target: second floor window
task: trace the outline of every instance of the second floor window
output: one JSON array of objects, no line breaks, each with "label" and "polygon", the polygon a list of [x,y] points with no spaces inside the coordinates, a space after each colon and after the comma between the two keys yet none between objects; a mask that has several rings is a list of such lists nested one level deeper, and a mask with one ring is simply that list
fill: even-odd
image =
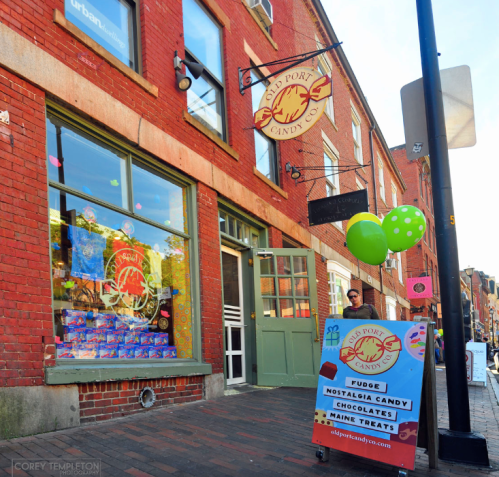
[{"label": "second floor window", "polygon": [[380,192],[380,196],[385,203],[386,201],[385,193],[384,176],[384,170],[383,163],[382,159],[378,156],[379,176]]},{"label": "second floor window", "polygon": [[[255,128],[254,131],[256,166],[257,170],[269,179],[276,184],[278,184],[278,174],[276,145],[275,141],[270,138]],[[252,102],[252,110],[254,114],[259,108],[260,101],[266,90],[265,82],[261,82],[251,88]],[[251,75],[252,82],[257,81],[260,79],[252,70]]]},{"label": "second floor window", "polygon": [[137,6],[135,0],[65,0],[65,17],[82,31],[126,65],[138,72],[139,67],[137,58],[138,54],[138,39],[136,17]]},{"label": "second floor window", "polygon": [[392,196],[392,203],[394,208],[398,207],[397,193],[397,189],[394,183],[391,184]]},{"label": "second floor window", "polygon": [[330,148],[324,145],[324,161],[326,180],[326,193],[327,197],[337,195],[340,193],[339,189],[339,185],[338,162],[338,158],[333,152]]},{"label": "second floor window", "polygon": [[[205,69],[201,77],[197,80],[193,79],[191,88],[187,92],[187,99],[188,113],[193,116],[212,132],[222,139],[226,140],[224,93],[224,80],[222,60],[222,39],[221,28],[203,7],[195,0],[183,0],[183,18],[186,59],[204,64]],[[185,73],[190,76],[189,70]]]},{"label": "second floor window", "polygon": [[361,141],[361,136],[360,119],[356,112],[352,108],[352,128],[354,147],[354,158],[359,164],[363,164],[362,150]]}]

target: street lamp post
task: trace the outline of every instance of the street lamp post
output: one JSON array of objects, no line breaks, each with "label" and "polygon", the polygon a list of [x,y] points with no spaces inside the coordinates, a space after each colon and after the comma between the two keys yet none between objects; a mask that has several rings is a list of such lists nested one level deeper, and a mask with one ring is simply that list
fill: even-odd
[{"label": "street lamp post", "polygon": [[469,267],[465,269],[466,276],[467,275],[470,279],[470,293],[471,297],[470,306],[470,320],[472,327],[472,335],[473,341],[476,341],[476,324],[474,318],[473,309],[474,311],[473,304],[473,282],[472,280],[474,272],[474,268],[473,267]]},{"label": "street lamp post", "polygon": [[488,466],[489,462],[486,441],[483,435],[471,431],[469,400],[466,367],[466,355],[463,316],[461,301],[460,279],[457,241],[448,149],[441,82],[431,0],[416,0],[426,116],[429,149],[432,172],[431,176],[438,257],[444,335],[450,346],[446,347],[446,368],[449,429],[439,429],[439,457],[448,460]]}]

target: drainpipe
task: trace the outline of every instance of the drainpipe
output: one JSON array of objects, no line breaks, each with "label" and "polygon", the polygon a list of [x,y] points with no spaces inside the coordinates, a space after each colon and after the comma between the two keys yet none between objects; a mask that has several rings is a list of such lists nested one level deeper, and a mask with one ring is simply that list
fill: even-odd
[{"label": "drainpipe", "polygon": [[[373,132],[375,129],[375,127],[372,123],[369,132],[369,141],[371,160],[372,177],[373,185],[374,199],[375,215],[378,216],[378,209],[377,190],[375,172],[375,163],[373,141]],[[380,280],[380,290],[383,295],[384,290],[382,270],[382,266],[380,264],[379,268]]]}]

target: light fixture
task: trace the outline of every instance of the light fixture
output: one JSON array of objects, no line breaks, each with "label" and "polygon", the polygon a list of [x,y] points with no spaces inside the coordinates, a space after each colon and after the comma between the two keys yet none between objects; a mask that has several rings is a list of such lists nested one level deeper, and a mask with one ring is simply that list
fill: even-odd
[{"label": "light fixture", "polygon": [[470,267],[465,269],[465,272],[468,277],[471,277],[472,276],[474,272],[474,268],[472,267]]},{"label": "light fixture", "polygon": [[64,265],[64,262],[60,261],[56,263],[58,264],[56,265],[62,265],[60,266]]},{"label": "light fixture", "polygon": [[190,88],[192,84],[192,79],[187,76],[183,74],[179,71],[177,70],[175,73],[178,88],[182,91],[186,91]]},{"label": "light fixture", "polygon": [[297,167],[293,166],[291,166],[290,162],[288,162],[285,167],[286,172],[291,172],[291,178],[295,180],[299,179],[301,177],[301,173]]},{"label": "light fixture", "polygon": [[182,62],[189,71],[194,79],[198,79],[202,74],[204,70],[204,65],[201,64],[194,61],[182,60],[178,55],[178,51],[175,50],[174,65],[176,76],[177,85],[181,91],[187,91],[191,87],[192,83],[192,79],[185,75],[181,73]]}]

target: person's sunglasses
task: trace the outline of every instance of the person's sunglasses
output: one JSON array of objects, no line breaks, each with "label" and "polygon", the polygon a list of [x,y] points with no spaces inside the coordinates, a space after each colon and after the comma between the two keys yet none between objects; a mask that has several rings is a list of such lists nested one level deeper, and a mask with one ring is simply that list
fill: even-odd
[{"label": "person's sunglasses", "polygon": [[352,299],[357,297],[360,295],[351,295],[347,297],[350,299],[348,300],[352,300]]}]

